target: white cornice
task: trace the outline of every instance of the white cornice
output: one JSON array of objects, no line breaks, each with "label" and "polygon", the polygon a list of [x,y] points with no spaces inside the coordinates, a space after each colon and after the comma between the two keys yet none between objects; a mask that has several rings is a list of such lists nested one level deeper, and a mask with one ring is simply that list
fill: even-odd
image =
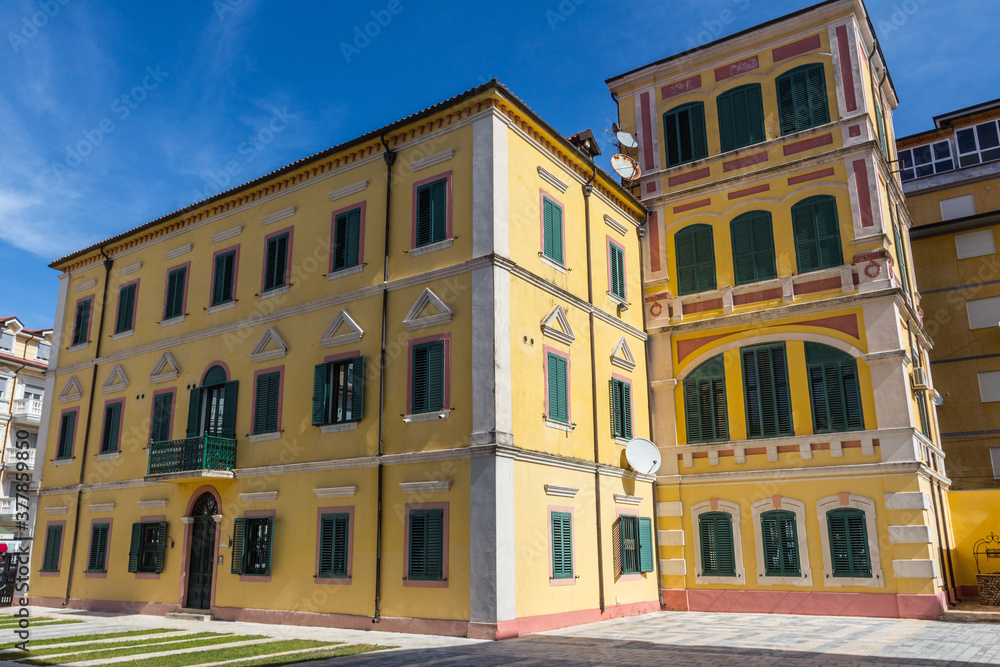
[{"label": "white cornice", "polygon": [[332,498],[351,497],[355,496],[358,488],[355,484],[351,486],[319,488],[312,489],[317,498]]},{"label": "white cornice", "polygon": [[239,235],[243,232],[243,225],[238,225],[236,226],[222,231],[215,234],[210,237],[213,243],[217,243]]},{"label": "white cornice", "polygon": [[408,494],[446,492],[451,488],[452,480],[432,480],[430,481],[406,482],[399,483],[399,485],[403,493]]},{"label": "white cornice", "polygon": [[297,209],[295,206],[291,206],[262,217],[261,220],[262,224],[267,225],[277,221],[279,221],[295,215]]},{"label": "white cornice", "polygon": [[[575,335],[562,306],[557,304],[549,312],[543,319],[540,324],[543,335],[552,338],[557,341],[570,346],[575,339]],[[558,328],[552,326],[558,323]]]},{"label": "white cornice", "polygon": [[538,175],[545,181],[557,189],[561,193],[565,193],[568,188],[568,185],[559,179],[549,171],[540,166],[537,169]]},{"label": "white cornice", "polygon": [[332,201],[334,201],[365,190],[370,182],[366,179],[329,192],[329,196]]},{"label": "white cornice", "polygon": [[416,171],[448,161],[456,154],[456,148],[450,148],[440,152],[411,162],[408,165],[411,171]]},{"label": "white cornice", "polygon": [[640,505],[643,499],[642,497],[625,494],[612,494],[616,504],[629,505],[636,506]]},{"label": "white cornice", "polygon": [[136,501],[141,509],[161,509],[166,507],[168,503],[168,499],[154,499],[150,500],[142,500]]},{"label": "white cornice", "polygon": [[546,495],[571,498],[576,496],[579,490],[578,488],[548,484],[545,484],[544,487]]},{"label": "white cornice", "polygon": [[243,493],[239,494],[240,499],[245,503],[268,502],[276,501],[279,491],[268,491],[266,492],[259,492]]},{"label": "white cornice", "polygon": [[121,268],[118,272],[119,277],[123,277],[132,273],[139,271],[143,267],[143,263],[144,262],[140,261]]},{"label": "white cornice", "polygon": [[44,509],[48,515],[63,515],[68,513],[68,506],[51,506]]},{"label": "white cornice", "polygon": [[604,219],[605,223],[615,231],[621,235],[627,235],[628,229],[623,225],[613,218],[607,215],[604,215]]},{"label": "white cornice", "polygon": [[97,279],[95,278],[81,283],[75,287],[75,291],[80,292],[91,288],[97,286]]},{"label": "white cornice", "polygon": [[192,242],[168,251],[164,254],[167,259],[173,259],[188,253],[192,251],[193,247]]},{"label": "white cornice", "polygon": [[116,505],[115,501],[106,503],[90,504],[89,507],[90,511],[94,513],[110,512],[114,511]]}]

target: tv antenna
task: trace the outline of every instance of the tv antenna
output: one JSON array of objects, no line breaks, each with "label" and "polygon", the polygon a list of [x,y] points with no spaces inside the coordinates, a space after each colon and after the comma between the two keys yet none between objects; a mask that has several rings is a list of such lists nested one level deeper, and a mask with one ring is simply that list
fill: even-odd
[{"label": "tv antenna", "polygon": [[642,438],[633,438],[626,447],[625,456],[630,466],[637,472],[644,474],[654,474],[660,468],[661,462],[661,456],[659,451],[655,444],[649,440]]}]

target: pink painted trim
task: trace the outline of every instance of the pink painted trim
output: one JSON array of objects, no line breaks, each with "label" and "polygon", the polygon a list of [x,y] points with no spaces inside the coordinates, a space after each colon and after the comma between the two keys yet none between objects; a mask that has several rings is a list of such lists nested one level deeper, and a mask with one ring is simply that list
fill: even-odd
[{"label": "pink painted trim", "polygon": [[201,381],[199,386],[204,386],[206,376],[213,367],[218,366],[222,368],[226,372],[227,381],[229,381],[232,375],[228,366],[226,363],[220,360],[216,360],[216,361],[209,363],[206,367],[201,377]]},{"label": "pink painted trim", "polygon": [[710,176],[710,167],[703,167],[703,168],[673,176],[668,179],[668,186],[672,187],[678,185],[703,179]]},{"label": "pink painted trim", "polygon": [[606,249],[607,274],[608,284],[608,288],[609,294],[612,290],[611,259],[610,245],[613,245],[620,249],[622,253],[624,295],[621,298],[627,302],[628,289],[627,285],[628,279],[628,275],[626,259],[626,254],[624,246],[614,240],[610,235],[606,235],[608,245]]},{"label": "pink painted trim", "polygon": [[727,172],[762,163],[769,161],[768,154],[765,150],[764,152],[754,154],[728,161],[723,163],[723,171]]},{"label": "pink painted trim", "polygon": [[[276,510],[248,510],[244,511],[243,518],[245,519],[267,517],[274,518],[276,515]],[[241,574],[240,579],[241,583],[251,582],[256,583],[270,583],[272,579],[272,575],[262,576]],[[274,552],[275,543],[273,534],[272,532],[271,557],[270,567],[273,572]]]},{"label": "pink painted trim", "polygon": [[664,590],[664,599],[676,605],[685,592],[689,611],[712,612],[795,614],[814,615],[902,618],[938,618],[943,608],[941,603],[943,592],[936,595],[908,595],[885,593],[839,593],[808,591],[783,591],[691,589],[684,591],[671,591],[670,598]]},{"label": "pink painted trim", "polygon": [[276,287],[271,290],[286,286],[290,284],[291,261],[293,254],[293,241],[294,227],[290,226],[267,235],[264,240],[263,247],[263,257],[260,288],[261,295],[265,292],[265,288],[267,257],[267,247],[270,239],[287,233],[288,237],[286,246],[285,269],[285,273],[282,285]]},{"label": "pink painted trim", "polygon": [[702,86],[702,80],[700,74],[666,86],[661,87],[661,98],[664,100],[689,92]]},{"label": "pink painted trim", "polygon": [[783,153],[786,157],[826,145],[833,144],[833,134],[826,134],[820,136],[788,144],[783,147]]},{"label": "pink painted trim", "polygon": [[[539,189],[539,198],[540,224],[539,228],[540,234],[540,251],[544,256],[545,244],[544,217],[544,200],[548,199],[560,209],[562,250],[563,261],[560,266],[567,266],[566,245],[566,236],[565,231],[566,221],[565,208],[562,202],[554,197],[546,191]],[[552,262],[556,261],[546,256]]]},{"label": "pink painted trim", "polygon": [[727,79],[759,68],[759,59],[756,55],[715,69],[714,72],[716,82],[722,81]]},{"label": "pink painted trim", "polygon": [[135,328],[135,323],[137,315],[139,303],[138,296],[139,298],[138,286],[140,279],[137,278],[127,283],[121,284],[118,291],[118,300],[115,315],[115,323],[117,324],[119,313],[122,305],[121,298],[122,290],[135,284],[136,288],[134,296],[132,319],[129,323],[129,328],[122,332],[133,331]]},{"label": "pink painted trim", "polygon": [[836,173],[833,167],[792,177],[787,178],[788,185],[794,185],[826,177],[832,176]]},{"label": "pink painted trim", "polygon": [[324,363],[329,363],[345,359],[361,357],[362,355],[360,350],[353,350],[353,351],[341,353],[336,354],[325,357]]},{"label": "pink painted trim", "polygon": [[[153,572],[151,573],[136,572],[134,578],[137,580],[157,580],[161,578],[161,574]],[[157,515],[153,516],[144,516],[140,518],[140,523],[153,523],[164,522],[167,520],[165,515]]]},{"label": "pink painted trim", "polygon": [[731,200],[770,191],[770,185],[766,183],[764,184],[736,191],[732,191],[727,194],[728,199]]},{"label": "pink painted trim", "polygon": [[444,377],[443,410],[449,410],[451,405],[450,396],[450,352],[451,332],[410,340],[408,344],[407,379],[407,414],[413,414],[412,398],[413,356],[413,347],[418,344],[440,340],[444,342]]},{"label": "pink painted trim", "polygon": [[170,407],[170,418],[168,428],[168,440],[172,439],[172,429],[176,405],[176,388],[170,388],[168,389],[158,390],[153,392],[150,410],[150,436],[149,440],[151,441],[153,420],[155,409],[156,397],[160,395],[168,394],[172,395]]},{"label": "pink painted trim", "polygon": [[453,237],[452,221],[453,191],[453,172],[450,170],[421,180],[414,183],[412,193],[412,215],[411,238],[411,249],[417,249],[417,200],[418,202],[417,192],[420,186],[441,180],[446,178],[446,229],[445,240]]},{"label": "pink painted trim", "polygon": [[[576,555],[575,526],[575,521],[574,508],[566,506],[561,506],[549,505],[547,508],[547,515],[549,519],[548,531],[549,535],[549,557],[550,573],[549,586],[570,586],[576,584],[576,571],[575,567]],[[570,532],[572,563],[572,577],[559,579],[554,578],[554,564],[553,560],[554,549],[554,545],[552,533],[552,514],[555,512],[566,513],[570,514],[571,528]]]},{"label": "pink painted trim", "polygon": [[219,255],[231,252],[235,252],[233,264],[233,274],[231,290],[231,300],[213,305],[222,305],[226,303],[237,301],[238,270],[239,268],[240,244],[236,244],[227,248],[216,251],[213,255],[211,281],[209,284],[209,307],[213,306],[212,300],[216,274],[216,259]]},{"label": "pink painted trim", "polygon": [[853,64],[850,54],[850,48],[846,26],[839,26],[836,31],[841,72],[844,88],[846,111],[852,112],[857,110],[857,104],[853,71]]},{"label": "pink painted trim", "polygon": [[115,404],[121,404],[120,416],[117,435],[116,435],[115,450],[108,452],[101,452],[100,445],[104,440],[104,423],[102,423],[101,432],[101,441],[99,444],[98,455],[110,453],[121,452],[121,446],[122,434],[124,430],[125,414],[125,397],[121,398],[111,399],[105,401],[104,408],[101,413],[102,417],[106,415],[108,407]]},{"label": "pink painted trim", "polygon": [[[468,636],[476,638],[505,639],[566,627],[648,613],[657,611],[661,608],[658,599],[618,605],[611,604],[607,605],[603,614],[597,608],[525,617],[509,621],[500,621],[494,627],[490,624],[469,623]],[[488,633],[493,630],[493,637]]]},{"label": "pink painted trim", "polygon": [[850,137],[857,137],[861,135],[861,125],[853,125],[848,128]]},{"label": "pink painted trim", "polygon": [[818,34],[772,49],[772,58],[775,63],[821,48],[821,42]]},{"label": "pink painted trim", "polygon": [[[85,343],[91,342],[91,334],[95,311],[94,307],[95,295],[90,295],[88,296],[77,299],[74,309],[74,329],[72,333],[75,334],[75,316],[80,304],[83,302],[90,302]],[[76,335],[71,335],[70,342],[71,348]]]},{"label": "pink painted trim", "polygon": [[[56,577],[61,575],[61,563],[63,555],[63,547],[65,543],[66,531],[66,520],[58,520],[56,521],[48,521],[46,524],[46,541],[47,543],[48,527],[56,525],[62,526],[62,531],[60,531],[59,546],[59,556],[56,570],[52,571],[43,571],[39,568],[38,575],[45,577]],[[46,543],[43,548],[43,554],[48,545]]]},{"label": "pink painted trim", "polygon": [[858,195],[861,223],[861,227],[870,227],[874,226],[872,203],[868,181],[868,173],[866,161],[862,159],[853,161],[853,168],[856,187]]},{"label": "pink painted trim", "polygon": [[543,368],[545,387],[545,396],[544,409],[546,418],[550,418],[548,374],[548,354],[551,353],[562,358],[566,361],[567,370],[566,374],[567,378],[567,419],[568,423],[572,424],[571,374],[571,367],[569,353],[562,351],[550,346],[546,345],[543,348],[544,359],[543,360]]},{"label": "pink painted trim", "polygon": [[[282,431],[281,424],[282,420],[284,365],[255,371],[254,375],[253,396],[251,415],[254,422],[256,421],[257,399],[257,380],[260,375],[277,372],[279,376],[278,401],[277,410],[276,431],[273,431],[279,433]],[[258,435],[262,434],[254,431],[252,435]],[[268,433],[272,431],[266,431],[262,433]],[[252,432],[255,429],[251,428]]]},{"label": "pink painted trim", "polygon": [[650,110],[650,96],[649,92],[643,92],[640,96],[642,145],[644,163],[644,167],[647,171],[651,171],[654,167],[653,142],[654,135],[652,131],[652,124]]},{"label": "pink painted trim", "polygon": [[187,297],[191,280],[190,261],[168,268],[166,272],[166,277],[163,296],[162,321],[167,321],[166,316],[166,299],[169,283],[169,277],[172,272],[182,269],[184,270],[184,286],[182,300],[181,316],[187,315]]},{"label": "pink painted trim", "polygon": [[676,214],[708,206],[711,204],[711,198],[701,200],[673,207],[673,212]]},{"label": "pink painted trim", "polygon": [[657,188],[657,183],[654,181],[650,181],[645,184],[645,190],[647,194],[655,192]]},{"label": "pink painted trim", "polygon": [[654,273],[661,271],[660,246],[660,229],[657,212],[652,210],[649,214],[646,226],[648,231],[650,264],[651,271]]},{"label": "pink painted trim", "polygon": [[82,599],[72,599],[64,605],[63,598],[53,598],[30,596],[31,604],[41,606],[56,608],[63,608],[133,614],[160,615],[181,610],[180,605],[164,603],[152,603],[129,601],[117,601]]},{"label": "pink painted trim", "polygon": [[62,434],[61,429],[63,416],[69,413],[75,413],[72,431],[70,438],[71,448],[69,456],[61,459],[58,458],[58,445],[59,441],[56,442],[56,452],[53,460],[70,460],[75,458],[75,438],[79,420],[79,413],[80,409],[78,405],[77,407],[63,409],[60,414],[60,437]]},{"label": "pink painted trim", "polygon": [[[358,266],[364,264],[365,218],[366,220],[366,200],[359,203],[336,210],[331,215],[331,230],[330,253],[329,272],[334,273],[334,252],[337,240],[336,237],[336,219],[341,214],[356,210],[360,211],[358,259]],[[345,267],[345,270],[352,267]]]},{"label": "pink painted trim", "polygon": [[105,553],[105,568],[103,572],[85,572],[85,578],[100,578],[105,579],[109,570],[110,558],[112,551],[111,544],[113,517],[106,518],[92,518],[91,524],[90,539],[88,543],[88,570],[89,568],[89,554],[93,548],[93,529],[95,525],[104,524],[108,524]]},{"label": "pink painted trim", "polygon": [[[352,581],[354,537],[355,517],[355,507],[351,506],[340,506],[322,507],[317,509],[316,547],[315,556],[314,584],[323,584],[350,585]],[[347,551],[346,578],[339,578],[319,577],[320,565],[322,518],[323,514],[348,514],[348,528]]]},{"label": "pink painted trim", "polygon": [[[178,606],[183,609],[187,604],[187,585],[190,573],[190,555],[193,537],[193,524],[184,524],[184,529],[181,574],[179,582]],[[215,524],[215,532],[213,559],[212,583],[210,599],[210,608],[215,608],[216,591],[218,576],[218,566],[219,546],[222,532],[220,524]],[[194,504],[203,493],[211,493],[216,501],[217,507],[222,512],[221,496],[215,488],[209,485],[203,485],[195,490],[190,497],[183,517],[190,517]]]},{"label": "pink painted trim", "polygon": [[[436,503],[406,503],[405,508],[403,562],[403,587],[444,588],[448,588],[450,551],[449,530],[449,502],[438,502]],[[442,558],[442,581],[408,580],[410,544],[410,515],[412,510],[443,509]]]}]

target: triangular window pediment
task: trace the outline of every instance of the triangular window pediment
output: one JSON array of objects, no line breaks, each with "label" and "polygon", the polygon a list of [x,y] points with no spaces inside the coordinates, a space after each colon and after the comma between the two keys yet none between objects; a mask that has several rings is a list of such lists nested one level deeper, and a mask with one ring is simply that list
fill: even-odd
[{"label": "triangular window pediment", "polygon": [[120,364],[115,364],[106,380],[102,386],[105,393],[113,393],[125,390],[129,384],[129,380],[124,370]]},{"label": "triangular window pediment", "polygon": [[621,337],[611,354],[611,363],[616,366],[632,372],[636,365],[634,357],[628,345],[625,337]]},{"label": "triangular window pediment", "polygon": [[410,309],[403,321],[404,326],[409,330],[413,330],[450,323],[454,316],[454,311],[429,288],[426,288]]},{"label": "triangular window pediment", "polygon": [[179,375],[180,370],[179,365],[169,352],[165,352],[155,366],[149,377],[152,383],[160,383],[176,379]]},{"label": "triangular window pediment", "polygon": [[287,354],[288,348],[276,330],[272,327],[268,327],[263,335],[249,356],[255,362],[260,362],[283,357]]},{"label": "triangular window pediment", "polygon": [[60,402],[69,402],[79,400],[83,395],[83,390],[81,384],[75,376],[71,376],[58,396]]},{"label": "triangular window pediment", "polygon": [[541,328],[544,335],[563,343],[569,346],[575,339],[575,335],[569,322],[565,312],[561,305],[556,305],[545,317],[541,322]]},{"label": "triangular window pediment", "polygon": [[341,310],[324,332],[320,339],[320,343],[325,347],[331,347],[348,343],[358,342],[363,337],[364,331],[346,310]]}]

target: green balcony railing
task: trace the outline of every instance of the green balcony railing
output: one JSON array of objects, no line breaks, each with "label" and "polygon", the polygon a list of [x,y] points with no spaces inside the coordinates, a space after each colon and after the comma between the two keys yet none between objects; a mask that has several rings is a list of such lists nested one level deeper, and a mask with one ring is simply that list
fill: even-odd
[{"label": "green balcony railing", "polygon": [[230,471],[235,467],[236,455],[236,440],[209,435],[165,441],[150,442],[148,475],[166,474],[190,471]]}]

